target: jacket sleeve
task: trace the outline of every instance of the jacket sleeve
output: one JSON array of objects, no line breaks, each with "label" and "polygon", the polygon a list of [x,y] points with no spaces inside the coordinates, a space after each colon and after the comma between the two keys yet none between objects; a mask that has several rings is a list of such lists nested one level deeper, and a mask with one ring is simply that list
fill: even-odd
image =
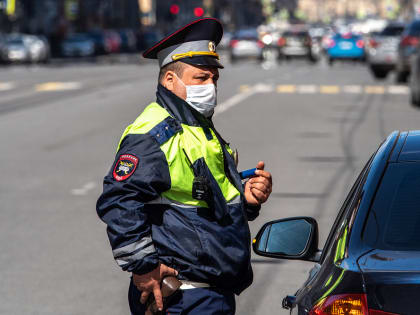
[{"label": "jacket sleeve", "polygon": [[248,221],[253,221],[259,216],[260,208],[261,210],[261,205],[255,206],[251,205],[247,203],[245,203],[245,209]]},{"label": "jacket sleeve", "polygon": [[170,175],[166,158],[159,145],[154,138],[147,134],[129,134],[123,140],[114,162],[109,172],[104,179],[103,192],[97,202],[97,212],[102,221],[107,224],[107,232],[115,260],[123,270],[140,274],[147,273],[158,266],[158,255],[155,249],[151,235],[151,228],[145,208],[146,203],[159,197],[161,193],[170,188]]}]

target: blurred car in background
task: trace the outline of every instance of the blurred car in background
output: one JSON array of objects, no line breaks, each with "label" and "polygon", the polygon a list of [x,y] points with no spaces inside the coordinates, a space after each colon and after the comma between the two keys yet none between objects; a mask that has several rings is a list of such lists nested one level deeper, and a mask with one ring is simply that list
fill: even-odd
[{"label": "blurred car in background", "polygon": [[313,54],[312,47],[312,39],[310,35],[308,30],[300,29],[290,29],[282,34],[282,35],[278,40],[278,55],[280,60],[284,59],[297,58],[306,58],[314,63],[317,59],[315,54]]},{"label": "blurred car in background", "polygon": [[94,45],[94,51],[95,55],[101,55],[110,53],[111,49],[111,44],[109,39],[106,35],[104,31],[100,30],[94,30],[87,33],[87,36],[93,41]]},{"label": "blurred car in background", "polygon": [[118,31],[120,38],[121,45],[120,46],[120,50],[124,52],[132,52],[136,51],[137,41],[135,33],[132,30],[128,29],[122,29]]},{"label": "blurred car in background", "polygon": [[86,57],[93,56],[95,52],[95,43],[89,35],[80,33],[71,35],[64,40],[63,40],[61,44],[61,48],[62,56],[67,57]]},{"label": "blurred car in background", "polygon": [[401,37],[398,48],[398,56],[396,66],[397,76],[396,78],[397,82],[402,83],[407,82],[408,77],[410,74],[411,69],[410,67],[411,63],[411,59],[415,54],[417,50],[417,47],[420,41],[420,19],[416,19],[418,20],[414,20],[407,25],[404,30]]},{"label": "blurred car in background", "polygon": [[386,78],[389,72],[395,68],[398,54],[398,44],[405,25],[401,23],[390,23],[380,32],[373,34],[367,42],[366,49],[367,55],[367,59],[370,69],[374,76],[374,77],[379,79]]},{"label": "blurred car in background", "polygon": [[264,43],[259,39],[259,35],[256,29],[241,29],[234,33],[230,42],[230,59],[232,63],[242,58],[254,58],[259,60],[263,60],[263,55]]},{"label": "blurred car in background", "polygon": [[144,30],[141,34],[140,32],[139,37],[137,41],[137,47],[139,51],[143,51],[151,47],[156,44],[163,38],[163,34],[158,30],[150,28],[151,29]]},{"label": "blurred car in background", "polygon": [[121,40],[120,36],[117,31],[112,30],[109,30],[105,31],[105,36],[106,40],[109,44],[109,52],[112,53],[116,53],[120,51],[122,41]]},{"label": "blurred car in background", "polygon": [[411,65],[410,63],[411,72],[409,86],[410,84],[410,94],[411,104],[415,106],[420,106],[420,50],[417,50],[416,54],[411,59]]},{"label": "blurred car in background", "polygon": [[218,49],[228,49],[229,47],[229,45],[233,35],[232,32],[226,31],[224,31],[223,36],[218,46]]},{"label": "blurred car in background", "polygon": [[49,61],[50,57],[50,48],[49,44],[47,40],[44,36],[26,35],[24,35],[23,38],[24,44],[26,45],[29,52],[29,58],[31,63],[41,63],[39,62],[45,63]]},{"label": "blurred car in background", "polygon": [[7,63],[13,63],[11,62],[22,63],[29,63],[31,59],[30,58],[30,54],[29,49],[27,45],[25,45],[24,38],[21,34],[13,34],[6,36],[3,48],[1,52],[2,60]]},{"label": "blurred car in background", "polygon": [[365,43],[362,36],[352,33],[338,33],[329,38],[328,47],[326,53],[328,61],[331,66],[336,59],[346,60],[356,60],[365,61]]}]

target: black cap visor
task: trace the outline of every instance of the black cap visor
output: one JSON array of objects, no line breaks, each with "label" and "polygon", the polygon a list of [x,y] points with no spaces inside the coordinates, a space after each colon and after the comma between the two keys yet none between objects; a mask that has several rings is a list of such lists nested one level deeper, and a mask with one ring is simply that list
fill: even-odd
[{"label": "black cap visor", "polygon": [[178,60],[188,64],[199,66],[214,67],[218,68],[223,69],[224,67],[218,60],[217,58],[208,56],[196,56],[192,57],[189,57],[181,59]]}]

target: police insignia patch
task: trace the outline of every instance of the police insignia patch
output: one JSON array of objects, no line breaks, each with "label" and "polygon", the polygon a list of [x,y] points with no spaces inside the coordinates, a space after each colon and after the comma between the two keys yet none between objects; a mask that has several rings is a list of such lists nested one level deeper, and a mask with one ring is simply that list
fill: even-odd
[{"label": "police insignia patch", "polygon": [[115,180],[120,181],[126,180],[128,178],[133,174],[137,166],[138,162],[138,158],[130,154],[124,154],[119,157],[119,158],[116,164],[115,165],[113,172],[113,176]]}]

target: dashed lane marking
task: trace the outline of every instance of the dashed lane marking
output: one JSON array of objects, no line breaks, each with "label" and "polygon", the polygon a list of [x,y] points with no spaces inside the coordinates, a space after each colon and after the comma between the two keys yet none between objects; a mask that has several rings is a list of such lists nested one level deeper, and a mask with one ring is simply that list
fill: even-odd
[{"label": "dashed lane marking", "polygon": [[358,85],[348,85],[343,87],[342,89],[344,93],[351,94],[361,94],[362,92],[362,86]]},{"label": "dashed lane marking", "polygon": [[239,87],[239,91],[242,92],[247,92],[249,91],[251,87],[248,85],[242,85]]},{"label": "dashed lane marking", "polygon": [[278,93],[295,93],[297,89],[295,85],[278,85],[276,90],[277,90]]},{"label": "dashed lane marking", "polygon": [[298,92],[301,94],[314,94],[318,92],[318,87],[315,85],[301,85],[297,87]]},{"label": "dashed lane marking", "polygon": [[15,86],[16,85],[12,82],[0,82],[0,91],[7,91],[13,89]]},{"label": "dashed lane marking", "polygon": [[39,84],[35,86],[35,90],[38,92],[44,92],[59,91],[76,90],[81,88],[82,84],[79,82],[46,82],[48,83]]},{"label": "dashed lane marking", "polygon": [[385,94],[385,87],[383,86],[366,86],[365,89],[365,93],[368,94]]},{"label": "dashed lane marking", "polygon": [[387,85],[369,85],[365,86],[357,85],[346,85],[342,86],[334,85],[278,85],[275,87],[270,84],[258,84],[254,86],[246,85],[241,85],[239,88],[240,93],[237,95],[261,93],[268,93],[274,91],[281,94],[320,94],[335,95],[344,93],[345,94],[367,94],[380,95],[384,94],[401,95],[408,95],[410,92],[410,87],[399,85],[385,86]]},{"label": "dashed lane marking", "polygon": [[340,93],[340,87],[335,85],[325,85],[320,87],[320,93],[323,94],[336,94]]},{"label": "dashed lane marking", "polygon": [[391,94],[403,94],[408,95],[410,92],[410,88],[406,86],[389,86],[388,89],[388,93]]}]

